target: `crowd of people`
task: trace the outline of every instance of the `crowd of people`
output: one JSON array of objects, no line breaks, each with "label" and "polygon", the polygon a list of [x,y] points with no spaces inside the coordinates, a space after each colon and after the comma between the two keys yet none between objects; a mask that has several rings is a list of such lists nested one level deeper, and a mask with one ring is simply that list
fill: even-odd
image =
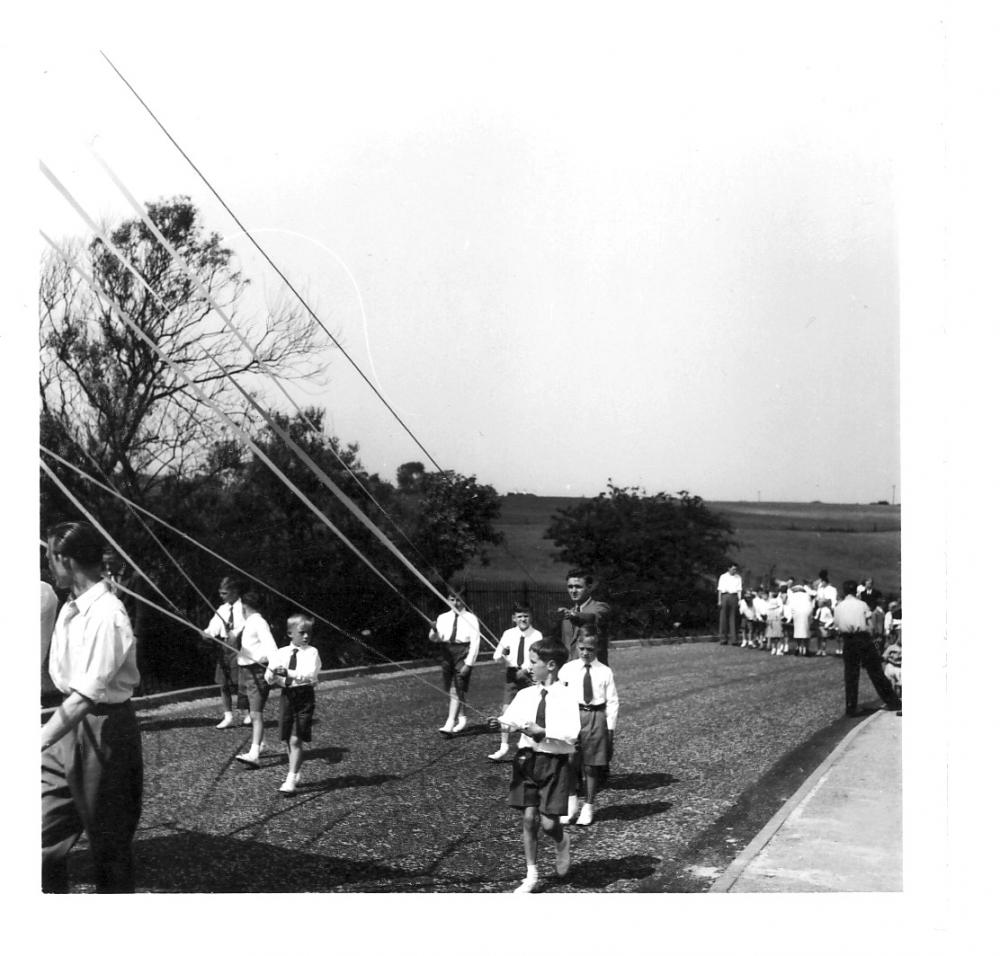
[{"label": "crowd of people", "polygon": [[739,567],[733,563],[719,578],[717,589],[719,613],[718,643],[766,651],[775,656],[839,656],[844,658],[847,713],[857,713],[857,686],[859,670],[863,665],[886,705],[900,711],[902,679],[902,609],[900,599],[887,599],[868,576],[860,582],[846,580],[839,589],[829,581],[828,571],[822,568],[813,580],[790,578],[761,583],[757,588],[745,588]]}]

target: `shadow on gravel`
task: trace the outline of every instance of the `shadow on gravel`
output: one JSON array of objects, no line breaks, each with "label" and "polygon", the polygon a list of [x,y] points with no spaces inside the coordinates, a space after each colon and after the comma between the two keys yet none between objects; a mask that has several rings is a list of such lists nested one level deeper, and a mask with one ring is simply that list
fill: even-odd
[{"label": "shadow on gravel", "polygon": [[359,882],[412,879],[419,874],[371,861],[356,861],[301,852],[261,843],[195,833],[178,834],[139,841],[135,845],[138,892],[215,893],[280,892],[324,892],[345,888]]},{"label": "shadow on gravel", "polygon": [[657,866],[660,862],[659,858],[642,855],[631,855],[616,859],[597,860],[574,863],[566,884],[576,889],[597,889],[606,887],[620,880],[631,880],[644,879],[654,873]]},{"label": "shadow on gravel", "polygon": [[626,821],[640,819],[670,810],[674,804],[669,801],[654,801],[649,803],[625,804],[599,807],[594,818],[601,821],[615,819]]},{"label": "shadow on gravel", "polygon": [[636,773],[616,774],[612,772],[603,789],[610,790],[650,790],[668,786],[673,783],[679,782],[679,778],[668,772],[664,773]]},{"label": "shadow on gravel", "polygon": [[383,784],[401,779],[398,775],[378,774],[366,776],[354,774],[350,774],[343,776],[312,780],[305,780],[297,786],[297,793],[312,793],[373,786],[379,786]]}]

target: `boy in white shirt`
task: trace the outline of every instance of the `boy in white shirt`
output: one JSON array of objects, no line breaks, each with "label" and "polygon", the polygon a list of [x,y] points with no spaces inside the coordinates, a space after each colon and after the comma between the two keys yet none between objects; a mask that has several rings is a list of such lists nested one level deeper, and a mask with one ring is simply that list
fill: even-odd
[{"label": "boy in white shirt", "polygon": [[586,630],[578,640],[578,659],[568,662],[560,670],[557,678],[571,690],[578,705],[581,728],[576,756],[577,783],[575,795],[569,797],[567,813],[560,821],[569,824],[576,815],[579,794],[583,790],[584,800],[576,822],[578,826],[588,826],[592,822],[599,779],[606,770],[613,754],[614,736],[619,708],[619,700],[612,670],[597,660],[596,635]]},{"label": "boy in white shirt", "polygon": [[251,745],[246,754],[237,755],[236,759],[253,767],[259,767],[259,754],[264,747],[263,734],[264,730],[263,711],[270,689],[265,677],[267,663],[276,657],[278,650],[267,622],[259,612],[263,601],[256,591],[247,591],[242,597],[245,619],[240,648],[237,659],[240,671],[240,685],[247,697],[252,727],[252,738]]},{"label": "boy in white shirt", "polygon": [[[514,605],[513,620],[515,626],[504,631],[493,655],[493,661],[505,660],[506,664],[503,707],[508,706],[519,691],[531,685],[532,681],[529,669],[529,651],[532,646],[543,639],[543,635],[531,625],[531,606],[519,603]],[[487,757],[492,761],[501,761],[509,751],[509,732],[501,729],[499,749]]]},{"label": "boy in white shirt", "polygon": [[314,619],[302,613],[295,613],[288,618],[286,630],[291,644],[279,649],[265,671],[265,678],[270,685],[279,684],[282,688],[279,713],[280,739],[285,743],[289,758],[288,776],[278,790],[284,794],[295,794],[297,784],[301,782],[300,768],[304,757],[304,744],[311,742],[312,723],[315,705],[315,688],[322,665],[318,652],[310,643]]},{"label": "boy in white shirt", "polygon": [[449,711],[445,724],[438,730],[443,736],[450,737],[466,728],[465,704],[473,667],[478,656],[480,641],[480,627],[478,618],[467,609],[460,594],[452,594],[447,598],[451,609],[438,616],[429,633],[429,640],[440,645],[443,685],[449,696]]},{"label": "boy in white shirt", "polygon": [[[220,581],[218,593],[223,602],[216,610],[208,626],[203,632],[206,638],[216,638],[224,641],[233,651],[218,647],[218,653],[215,678],[219,686],[224,712],[221,722],[216,725],[216,729],[224,729],[239,724],[239,709],[249,709],[246,697],[239,687],[239,672],[234,651],[238,651],[244,624],[244,608],[240,597],[244,587],[243,581],[227,575]],[[236,715],[234,719],[233,694],[236,694]],[[251,725],[251,719],[248,714],[242,724]]]},{"label": "boy in white shirt", "polygon": [[570,839],[559,818],[566,813],[572,782],[571,758],[580,732],[579,710],[572,692],[558,680],[558,669],[567,662],[568,653],[561,641],[546,639],[535,644],[529,653],[530,670],[534,684],[520,691],[501,716],[500,723],[509,730],[521,732],[514,763],[508,804],[522,810],[523,839],[527,873],[515,892],[531,893],[538,884],[537,853],[539,826],[556,843],[556,874],[562,878],[568,873],[570,865]]}]

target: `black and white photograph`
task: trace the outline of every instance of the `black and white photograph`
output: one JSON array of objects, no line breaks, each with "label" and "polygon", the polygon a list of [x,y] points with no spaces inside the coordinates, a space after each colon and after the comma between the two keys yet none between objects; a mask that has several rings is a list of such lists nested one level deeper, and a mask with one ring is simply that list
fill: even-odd
[{"label": "black and white photograph", "polygon": [[373,952],[627,947],[629,952],[946,953],[972,928],[957,908],[965,798],[957,786],[972,738],[955,741],[953,629],[978,606],[951,597],[953,526],[991,498],[987,485],[961,496],[942,470],[982,444],[945,436],[953,414],[990,378],[988,354],[956,344],[951,293],[961,241],[947,211],[983,163],[963,164],[958,87],[998,18],[969,10],[934,4],[295,3],[268,6],[182,3],[154,10],[100,3],[89,13],[56,5],[58,43],[36,45],[15,75],[31,88],[17,273],[29,297],[19,306],[7,405],[17,420],[17,593],[35,592],[25,548],[37,554],[40,588],[41,862],[29,792],[17,886],[41,921],[83,913],[91,939],[107,930],[83,896],[113,894],[119,918],[203,952],[237,944],[247,926],[268,947],[337,944]]}]

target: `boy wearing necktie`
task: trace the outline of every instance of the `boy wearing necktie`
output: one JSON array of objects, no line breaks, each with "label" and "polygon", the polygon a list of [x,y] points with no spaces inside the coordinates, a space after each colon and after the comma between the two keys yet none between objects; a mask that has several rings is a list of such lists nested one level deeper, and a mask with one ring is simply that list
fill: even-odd
[{"label": "boy wearing necktie", "polygon": [[525,878],[514,892],[532,893],[538,884],[537,853],[539,826],[556,844],[556,875],[565,877],[570,868],[570,840],[559,819],[566,812],[572,784],[570,762],[580,730],[579,710],[571,693],[558,679],[559,668],[567,661],[567,651],[560,641],[547,639],[533,645],[529,653],[530,669],[533,685],[518,692],[500,718],[501,727],[521,734],[514,763],[508,804],[522,811],[522,831],[527,872]]},{"label": "boy wearing necktie", "polygon": [[587,826],[592,822],[599,780],[606,771],[613,753],[614,734],[619,710],[619,700],[612,670],[597,660],[598,641],[596,635],[586,627],[577,642],[579,658],[562,666],[557,678],[569,688],[578,704],[581,728],[576,756],[576,792],[569,799],[567,813],[560,822],[571,823],[577,812],[578,797],[583,790],[584,800],[575,823],[580,826]]},{"label": "boy wearing necktie", "polygon": [[279,788],[280,793],[292,795],[301,781],[300,769],[304,758],[304,744],[311,742],[312,723],[315,705],[315,688],[322,665],[318,651],[310,643],[314,619],[302,613],[295,613],[288,618],[287,629],[290,644],[277,650],[274,661],[268,666],[265,676],[268,683],[282,687],[279,711],[280,738],[286,746],[289,759],[287,778]]}]

